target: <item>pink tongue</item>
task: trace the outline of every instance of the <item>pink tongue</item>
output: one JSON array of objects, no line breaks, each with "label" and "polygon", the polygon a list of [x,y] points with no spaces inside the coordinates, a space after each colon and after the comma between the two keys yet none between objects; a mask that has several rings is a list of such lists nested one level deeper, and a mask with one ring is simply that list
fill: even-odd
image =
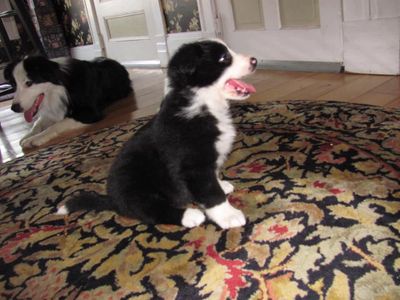
[{"label": "pink tongue", "polygon": [[31,121],[32,123],[33,118],[37,111],[44,98],[44,94],[40,94],[36,99],[34,103],[30,109],[24,112],[24,116],[26,121],[30,123]]},{"label": "pink tongue", "polygon": [[227,84],[231,86],[236,89],[236,88],[245,90],[246,91],[249,93],[255,93],[256,91],[255,87],[253,85],[245,83],[245,82],[235,79],[229,79],[227,82]]}]

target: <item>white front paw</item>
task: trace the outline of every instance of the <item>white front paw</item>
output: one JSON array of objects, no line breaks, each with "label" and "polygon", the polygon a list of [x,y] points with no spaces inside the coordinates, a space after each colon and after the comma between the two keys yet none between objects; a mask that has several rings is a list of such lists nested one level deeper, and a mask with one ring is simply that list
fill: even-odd
[{"label": "white front paw", "polygon": [[23,149],[27,149],[35,147],[34,146],[33,141],[35,140],[31,137],[26,137],[28,138],[22,138],[24,139],[20,140],[20,145]]},{"label": "white front paw", "polygon": [[203,212],[198,209],[192,208],[187,208],[185,211],[181,222],[184,227],[192,228],[198,226],[204,222],[205,220],[205,216]]},{"label": "white front paw", "polygon": [[37,136],[33,136],[31,137],[25,138],[20,141],[20,145],[23,149],[27,149],[41,146],[45,144],[48,140],[42,137]]},{"label": "white front paw", "polygon": [[228,181],[218,180],[219,183],[221,187],[226,195],[232,193],[234,190],[234,186],[230,183]]},{"label": "white front paw", "polygon": [[218,224],[221,228],[226,229],[235,227],[239,227],[245,225],[246,221],[244,214],[239,210],[230,205],[231,204],[227,201],[223,203],[206,210],[206,213],[209,218]]}]

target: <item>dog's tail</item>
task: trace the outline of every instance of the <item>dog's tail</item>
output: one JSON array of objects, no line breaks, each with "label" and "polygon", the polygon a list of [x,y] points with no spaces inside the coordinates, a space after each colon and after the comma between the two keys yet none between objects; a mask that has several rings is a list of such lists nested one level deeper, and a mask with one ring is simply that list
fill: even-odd
[{"label": "dog's tail", "polygon": [[92,210],[98,212],[108,210],[113,211],[117,211],[118,209],[114,204],[110,197],[106,195],[101,195],[97,193],[93,192],[83,192],[68,200],[65,204],[58,208],[56,214],[61,215],[65,215],[81,210]]}]

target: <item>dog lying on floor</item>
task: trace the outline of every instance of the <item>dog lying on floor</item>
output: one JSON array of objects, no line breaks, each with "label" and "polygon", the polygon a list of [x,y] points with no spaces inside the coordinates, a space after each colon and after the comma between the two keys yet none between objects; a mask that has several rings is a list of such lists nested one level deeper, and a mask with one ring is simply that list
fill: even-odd
[{"label": "dog lying on floor", "polygon": [[[242,212],[231,206],[225,196],[235,188],[228,182],[218,179],[220,169],[231,149],[235,135],[227,99],[243,100],[255,91],[254,87],[238,79],[255,71],[257,63],[257,59],[237,54],[229,49],[223,42],[213,40],[196,42],[182,46],[171,59],[167,73],[168,87],[159,112],[150,122],[143,127],[125,144],[110,170],[107,187],[108,195],[103,196],[95,193],[85,192],[69,200],[58,209],[58,214],[68,214],[82,209],[99,211],[112,210],[127,217],[136,218],[146,223],[178,224],[188,227],[194,227],[202,224],[207,216],[222,228],[243,226],[246,220]],[[200,208],[188,207],[192,202]]]},{"label": "dog lying on floor", "polygon": [[9,64],[4,71],[4,77],[15,87],[16,91],[11,109],[15,112],[24,114],[25,120],[30,123],[35,120],[32,130],[19,143],[24,149],[43,145],[64,131],[79,128],[87,124],[97,122],[103,118],[103,110],[108,106],[118,100],[126,97],[132,92],[131,83],[127,70],[116,61],[104,58],[98,58],[90,62],[69,58],[50,60],[41,56],[30,56],[19,62]]}]

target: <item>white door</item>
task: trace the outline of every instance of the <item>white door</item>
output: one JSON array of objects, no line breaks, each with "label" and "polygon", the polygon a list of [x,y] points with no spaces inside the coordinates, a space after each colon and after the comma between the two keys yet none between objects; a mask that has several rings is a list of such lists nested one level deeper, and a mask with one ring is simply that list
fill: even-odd
[{"label": "white door", "polygon": [[342,15],[341,0],[219,0],[215,0],[219,18],[221,23],[221,34],[223,39],[236,51],[250,54],[258,58],[261,64],[266,61],[286,61],[343,62]]},{"label": "white door", "polygon": [[94,0],[94,3],[99,27],[105,48],[106,56],[117,60],[127,66],[154,65],[154,66],[165,65],[168,59],[165,40],[165,32],[163,24],[159,1],[155,0]]}]

